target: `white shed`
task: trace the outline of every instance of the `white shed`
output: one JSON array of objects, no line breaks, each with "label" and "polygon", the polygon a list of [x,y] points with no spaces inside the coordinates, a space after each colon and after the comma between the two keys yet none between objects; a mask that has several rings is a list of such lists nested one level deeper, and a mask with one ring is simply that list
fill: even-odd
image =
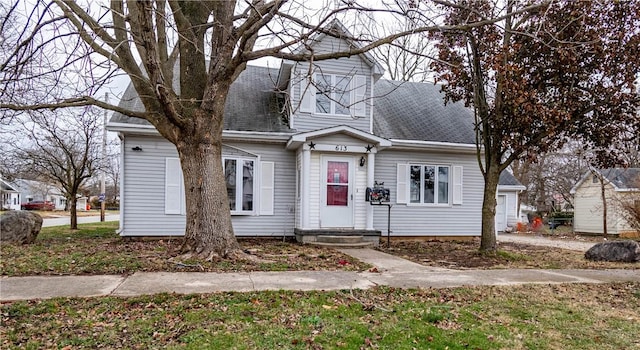
[{"label": "white shed", "polygon": [[[589,171],[582,176],[581,180],[570,190],[574,197],[574,231],[579,233],[604,234],[604,228],[603,212],[606,202],[607,216],[607,233],[622,236],[634,236],[639,234],[624,218],[621,207],[624,202],[630,202],[640,206],[640,168],[619,169],[615,168]],[[602,199],[602,186],[604,186],[605,198],[605,204]]]}]

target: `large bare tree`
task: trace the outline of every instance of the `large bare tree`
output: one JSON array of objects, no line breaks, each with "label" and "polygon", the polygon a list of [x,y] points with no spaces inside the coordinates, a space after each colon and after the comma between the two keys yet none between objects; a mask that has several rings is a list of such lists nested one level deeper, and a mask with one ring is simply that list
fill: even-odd
[{"label": "large bare tree", "polygon": [[[440,31],[432,36],[439,41],[439,61],[434,61],[434,68],[439,71],[438,79],[446,83],[444,89],[449,100],[463,100],[475,110],[479,161],[485,182],[482,222],[481,250],[497,250],[494,223],[497,187],[500,173],[519,157],[534,159],[540,154],[559,147],[569,139],[579,140],[602,161],[608,160],[611,142],[630,132],[638,133],[639,124],[637,111],[640,102],[634,84],[638,76],[637,58],[640,53],[640,1],[576,1],[568,0],[548,2],[535,10],[509,17],[503,22],[480,27]],[[537,2],[461,0],[454,3],[458,6],[447,6],[446,24],[477,21],[483,18],[495,18],[497,13],[514,12],[520,7]]]},{"label": "large bare tree", "polygon": [[[434,20],[430,6],[447,1],[399,1],[387,6],[384,2],[377,7],[366,7],[358,1],[328,1],[324,3],[291,0],[201,1],[112,1],[105,5],[90,3],[83,5],[76,1],[36,1],[35,7],[23,2],[14,12],[20,12],[23,25],[14,49],[1,62],[4,90],[0,89],[0,108],[15,110],[94,105],[148,121],[177,148],[183,172],[186,197],[186,228],[183,250],[208,259],[218,256],[236,257],[242,254],[233,232],[227,197],[218,195],[226,191],[221,159],[221,145],[224,107],[229,88],[249,61],[268,56],[297,61],[313,61],[351,56],[362,53],[405,36],[420,33],[476,27],[502,20],[511,14],[465,22],[462,26],[437,24]],[[364,28],[354,28],[353,35],[331,29],[330,22],[337,17],[346,18],[382,12],[400,18],[410,13],[413,24],[410,29],[375,38]],[[114,74],[127,75],[146,109],[142,112],[124,109],[94,98],[95,87],[108,83]],[[313,38],[320,33],[352,41],[352,46],[340,52],[318,53],[313,51]],[[173,83],[175,74],[179,74],[177,88]],[[78,74],[87,79],[78,81]],[[310,4],[318,5],[314,11]]]},{"label": "large bare tree", "polygon": [[[12,147],[11,156],[14,160],[13,164],[20,171],[21,177],[35,179],[54,186],[60,190],[67,200],[67,205],[70,212],[70,229],[77,229],[77,213],[76,209],[78,196],[88,180],[101,169],[100,146],[102,127],[94,116],[95,108],[85,107],[55,112],[45,111],[32,111],[27,121],[20,127],[15,129],[16,140]],[[79,115],[70,116],[74,112]]]}]

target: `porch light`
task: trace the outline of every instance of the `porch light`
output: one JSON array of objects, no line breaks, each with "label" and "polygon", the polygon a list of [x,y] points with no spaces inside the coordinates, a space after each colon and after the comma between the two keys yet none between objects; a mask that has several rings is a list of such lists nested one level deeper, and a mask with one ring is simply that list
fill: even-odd
[{"label": "porch light", "polygon": [[361,156],[359,163],[360,168],[361,167],[365,165],[366,160],[364,156]]}]

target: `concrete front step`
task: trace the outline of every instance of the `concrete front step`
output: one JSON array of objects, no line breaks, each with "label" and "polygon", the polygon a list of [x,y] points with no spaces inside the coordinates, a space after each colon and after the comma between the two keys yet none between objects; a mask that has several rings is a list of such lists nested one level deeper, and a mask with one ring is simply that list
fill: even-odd
[{"label": "concrete front step", "polygon": [[354,243],[335,243],[323,242],[315,241],[317,242],[312,242],[306,243],[318,246],[319,246],[335,248],[369,248],[374,247],[376,246],[375,242],[367,241],[360,242]]},{"label": "concrete front step", "polygon": [[317,236],[316,241],[322,243],[335,243],[346,244],[359,243],[364,242],[362,235],[320,235],[322,236]]}]

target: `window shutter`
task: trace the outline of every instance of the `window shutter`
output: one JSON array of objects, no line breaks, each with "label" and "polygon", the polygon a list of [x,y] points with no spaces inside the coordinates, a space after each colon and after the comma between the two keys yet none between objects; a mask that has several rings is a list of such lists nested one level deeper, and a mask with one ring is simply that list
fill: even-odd
[{"label": "window shutter", "polygon": [[260,202],[259,215],[274,215],[274,162],[261,162],[260,197]]},{"label": "window shutter", "polygon": [[182,214],[184,206],[184,197],[182,189],[183,186],[182,181],[182,173],[180,165],[180,160],[177,158],[166,158],[165,181],[165,214]]},{"label": "window shutter", "polygon": [[367,77],[362,75],[356,75],[353,80],[352,92],[353,100],[352,98],[353,106],[353,112],[354,116],[366,116],[366,112],[367,102],[366,98],[367,82]]},{"label": "window shutter", "polygon": [[402,164],[398,163],[397,166],[397,181],[396,179],[397,184],[396,203],[401,204],[406,204],[408,201],[407,196],[408,198],[408,164]]},{"label": "window shutter", "polygon": [[300,104],[300,112],[309,113],[313,113],[315,109],[315,86],[309,82],[311,82],[311,77],[306,77],[300,80],[301,93]]},{"label": "window shutter", "polygon": [[463,204],[463,166],[453,166],[453,195],[452,204],[457,205]]}]

